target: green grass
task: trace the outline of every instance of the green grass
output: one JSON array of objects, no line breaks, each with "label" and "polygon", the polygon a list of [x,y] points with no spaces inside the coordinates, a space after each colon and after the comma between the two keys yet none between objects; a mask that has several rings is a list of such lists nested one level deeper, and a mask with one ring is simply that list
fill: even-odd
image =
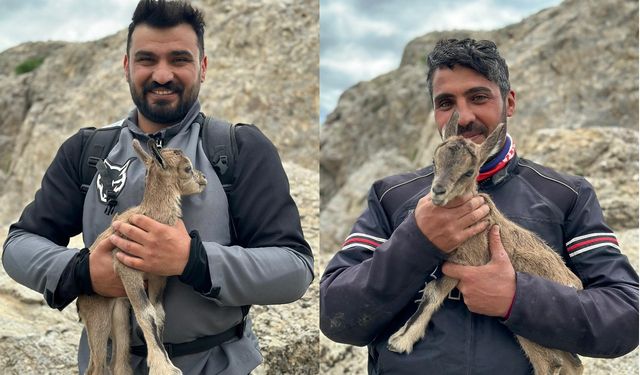
[{"label": "green grass", "polygon": [[45,58],[43,57],[34,57],[36,58],[31,58],[26,60],[20,64],[15,68],[15,72],[18,76],[19,75],[30,72],[34,70],[40,66],[43,62]]}]

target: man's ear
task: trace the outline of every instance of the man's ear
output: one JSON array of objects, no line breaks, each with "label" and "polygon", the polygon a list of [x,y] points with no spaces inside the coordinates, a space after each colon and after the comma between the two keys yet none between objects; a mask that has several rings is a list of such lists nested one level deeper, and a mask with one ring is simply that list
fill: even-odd
[{"label": "man's ear", "polygon": [[507,117],[511,117],[515,114],[516,106],[516,95],[515,91],[511,90],[510,90],[505,99],[506,112],[505,110],[505,112]]},{"label": "man's ear", "polygon": [[205,54],[200,63],[200,77],[201,83],[205,81],[206,74],[208,63],[208,59],[206,55]]},{"label": "man's ear", "polygon": [[123,60],[123,66],[126,80],[127,80],[128,83],[130,81],[129,70],[129,61],[128,54],[125,54]]}]

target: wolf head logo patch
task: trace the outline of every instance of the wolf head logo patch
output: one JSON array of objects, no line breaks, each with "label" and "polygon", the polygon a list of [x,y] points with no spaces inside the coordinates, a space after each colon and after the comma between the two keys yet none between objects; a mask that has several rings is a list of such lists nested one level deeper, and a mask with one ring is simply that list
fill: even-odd
[{"label": "wolf head logo patch", "polygon": [[117,198],[125,186],[127,179],[127,171],[131,163],[136,158],[131,158],[122,165],[118,165],[107,160],[101,161],[96,164],[97,172],[96,187],[100,201],[105,204],[111,207],[111,213],[117,202]]}]

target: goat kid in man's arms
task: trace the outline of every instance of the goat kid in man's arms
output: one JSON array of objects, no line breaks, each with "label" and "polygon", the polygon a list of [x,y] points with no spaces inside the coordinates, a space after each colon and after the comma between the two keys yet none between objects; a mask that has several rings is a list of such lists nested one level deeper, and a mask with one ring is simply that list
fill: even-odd
[{"label": "goat kid in man's arms", "polygon": [[[133,374],[129,362],[130,354],[129,301],[133,308],[135,316],[142,330],[148,349],[147,361],[151,374],[168,374],[175,375],[183,373],[172,364],[162,343],[164,319],[164,310],[162,306],[162,299],[166,281],[165,277],[142,272],[126,266],[119,261],[115,255],[121,250],[116,247],[112,252],[115,271],[121,279],[126,291],[128,298],[110,298],[97,295],[82,295],[78,297],[77,305],[81,320],[86,326],[90,350],[89,366],[86,373],[89,375],[109,373],[106,362],[108,337],[112,338],[112,367],[115,374]],[[194,194],[202,192],[207,182],[202,172],[194,169],[191,162],[181,150],[175,149],[158,150],[153,139],[147,143],[153,157],[146,153],[137,140],[133,140],[133,147],[147,169],[144,195],[141,205],[130,208],[113,219],[127,223],[133,214],[142,214],[164,224],[173,225],[182,217],[181,196]],[[89,251],[94,250],[98,243],[116,233],[110,226],[96,240]],[[97,164],[98,171],[105,168],[104,161]],[[145,291],[144,280],[148,280],[148,297]]]},{"label": "goat kid in man's arms", "polygon": [[[582,282],[564,263],[561,257],[534,234],[510,221],[501,214],[487,194],[480,194],[485,200],[490,208],[488,229],[470,238],[450,254],[449,262],[465,265],[478,266],[484,265],[491,261],[492,255],[489,251],[489,236],[497,236],[499,227],[499,237],[515,271],[525,272],[582,290]],[[505,141],[507,134],[505,124],[500,124],[480,146],[457,134],[459,115],[455,110],[444,129],[444,142],[436,148],[434,155],[434,178],[431,190],[431,201],[438,206],[444,206],[455,198],[468,194],[478,195],[476,178],[483,163],[500,149]],[[458,284],[458,280],[445,276],[426,283],[418,309],[400,330],[389,338],[389,350],[410,353],[414,344],[425,336],[427,326],[433,314],[438,310],[445,299]],[[582,374],[583,368],[578,357],[570,353],[543,347],[521,336],[515,336],[532,364],[536,375],[560,374],[573,375]]]}]

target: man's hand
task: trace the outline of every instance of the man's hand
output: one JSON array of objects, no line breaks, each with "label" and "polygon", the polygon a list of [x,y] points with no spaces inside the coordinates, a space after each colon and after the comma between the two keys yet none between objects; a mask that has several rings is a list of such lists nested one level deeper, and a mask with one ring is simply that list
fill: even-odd
[{"label": "man's hand", "polygon": [[173,226],[165,225],[143,215],[135,214],[130,219],[130,224],[116,220],[112,225],[115,231],[123,235],[126,239],[115,234],[110,237],[111,243],[123,251],[117,254],[118,260],[129,267],[153,274],[165,276],[181,275],[188,261],[191,239],[181,219]]},{"label": "man's hand", "polygon": [[449,253],[455,249],[469,238],[482,231],[487,227],[488,222],[483,220],[489,213],[489,208],[483,197],[469,194],[456,198],[443,207],[440,207],[433,204],[430,193],[419,200],[415,212],[416,223],[423,234],[436,246],[444,252]]},{"label": "man's hand", "polygon": [[458,288],[464,297],[464,301],[468,308],[472,312],[489,316],[505,317],[511,306],[516,290],[516,277],[514,269],[500,239],[499,228],[496,224],[489,232],[489,246],[491,254],[491,261],[485,265],[474,267],[445,262],[441,271],[447,276],[459,280]]},{"label": "man's hand", "polygon": [[107,297],[125,297],[126,293],[120,278],[115,272],[113,264],[113,260],[112,251],[114,247],[109,238],[105,238],[96,245],[89,255],[89,264],[92,287],[95,293]]}]

